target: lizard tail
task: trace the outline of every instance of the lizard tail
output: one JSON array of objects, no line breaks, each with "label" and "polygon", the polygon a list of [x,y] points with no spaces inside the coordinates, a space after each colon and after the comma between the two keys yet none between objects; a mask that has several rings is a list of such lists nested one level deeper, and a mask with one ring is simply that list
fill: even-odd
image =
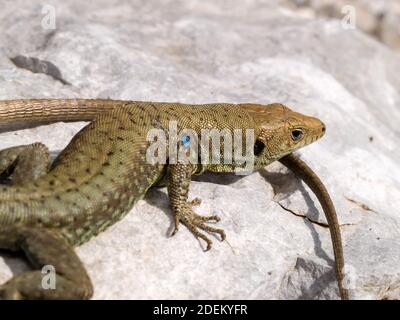
[{"label": "lizard tail", "polygon": [[342,242],[340,230],[335,208],[333,203],[325,186],[319,178],[307,164],[294,154],[290,154],[282,158],[279,161],[294,172],[294,173],[306,183],[314,193],[318,199],[326,216],[331,235],[334,253],[336,274],[340,293],[342,300],[349,300],[349,295],[348,290],[343,286],[344,276],[344,262]]},{"label": "lizard tail", "polygon": [[99,114],[129,103],[128,101],[103,99],[30,99],[28,100],[19,99],[15,100],[8,100],[0,101],[0,132],[10,131],[29,128],[61,121],[67,122],[86,121],[91,121]]}]

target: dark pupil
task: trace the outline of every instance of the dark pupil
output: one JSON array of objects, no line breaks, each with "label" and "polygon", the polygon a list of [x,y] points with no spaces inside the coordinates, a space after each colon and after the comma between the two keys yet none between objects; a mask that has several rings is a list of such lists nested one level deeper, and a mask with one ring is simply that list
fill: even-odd
[{"label": "dark pupil", "polygon": [[263,142],[259,140],[256,140],[254,147],[254,155],[257,156],[261,153],[265,146]]},{"label": "dark pupil", "polygon": [[294,140],[296,140],[300,139],[302,135],[302,131],[300,130],[293,130],[292,132],[292,136]]}]

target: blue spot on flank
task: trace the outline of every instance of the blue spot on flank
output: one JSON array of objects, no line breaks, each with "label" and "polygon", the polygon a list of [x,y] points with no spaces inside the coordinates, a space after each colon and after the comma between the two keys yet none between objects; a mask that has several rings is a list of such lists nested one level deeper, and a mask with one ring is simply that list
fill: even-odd
[{"label": "blue spot on flank", "polygon": [[182,142],[185,147],[188,147],[190,143],[190,136],[185,136],[182,138]]}]

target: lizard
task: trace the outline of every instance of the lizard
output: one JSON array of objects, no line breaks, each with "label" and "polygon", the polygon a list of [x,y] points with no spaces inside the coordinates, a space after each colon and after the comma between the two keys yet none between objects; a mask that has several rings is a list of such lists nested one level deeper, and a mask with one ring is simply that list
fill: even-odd
[{"label": "lizard", "polygon": [[[172,234],[176,233],[182,223],[198,238],[205,241],[207,252],[213,243],[204,233],[218,234],[223,241],[226,237],[224,231],[209,224],[220,220],[217,215],[203,216],[196,213],[193,208],[201,199],[188,200],[188,192],[192,175],[197,175],[207,171],[222,173],[231,173],[241,169],[242,164],[230,163],[167,163],[150,163],[146,158],[146,151],[149,146],[147,135],[150,129],[166,129],[171,121],[176,121],[179,129],[190,128],[200,135],[203,128],[230,129],[251,129],[255,132],[251,142],[254,170],[258,170],[277,160],[293,170],[315,193],[321,203],[329,224],[335,256],[335,267],[341,298],[348,299],[348,291],[343,285],[343,271],[344,263],[341,236],[334,206],[324,185],[315,173],[292,152],[321,138],[325,133],[325,124],[318,119],[298,113],[279,103],[265,105],[248,103],[236,104],[223,103],[194,105],[176,103],[146,102],[100,99],[24,99],[0,101],[0,132],[8,131],[61,121],[91,121],[76,134],[65,149],[50,164],[48,148],[40,143],[0,150],[0,173],[11,176],[11,184],[0,186],[0,249],[24,252],[34,269],[15,276],[0,287],[0,295],[6,299],[90,299],[93,294],[93,285],[83,265],[72,247],[82,244],[124,217],[138,200],[143,198],[150,187],[166,186],[174,219],[175,227]],[[39,270],[45,265],[53,265],[56,271],[57,288],[53,290],[44,289],[40,286],[43,275]]]}]

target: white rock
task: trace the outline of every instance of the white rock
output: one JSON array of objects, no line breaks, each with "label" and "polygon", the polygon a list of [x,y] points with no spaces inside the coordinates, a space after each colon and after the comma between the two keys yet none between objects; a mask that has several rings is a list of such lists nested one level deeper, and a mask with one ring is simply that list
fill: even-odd
[{"label": "white rock", "polygon": [[[98,1],[87,3],[56,1],[57,28],[54,32],[41,29],[41,6],[21,1],[7,2],[0,11],[0,25],[5,32],[0,33],[0,98],[89,97],[199,103],[222,101],[229,102],[283,102],[298,111],[321,118],[327,124],[327,134],[322,140],[299,152],[326,184],[336,205],[342,229],[346,263],[349,270],[352,299],[399,298],[400,231],[400,170],[399,166],[400,110],[400,58],[375,41],[355,30],[344,30],[339,22],[297,19],[284,10],[258,1],[224,2],[186,0],[163,6],[149,2]],[[93,280],[96,299],[199,299],[322,299],[339,298],[332,266],[333,257],[328,229],[310,221],[325,222],[320,206],[308,189],[278,163],[263,170],[246,177],[204,175],[192,183],[190,196],[204,199],[197,212],[205,214],[218,213],[223,220],[218,224],[226,230],[228,240],[221,244],[215,239],[213,250],[204,254],[198,241],[184,228],[173,238],[168,237],[172,222],[165,190],[152,190],[125,219],[77,249]],[[61,124],[0,135],[0,148],[38,141],[46,143],[54,152],[61,150],[83,123],[69,125]],[[35,57],[55,63],[71,86],[66,86],[48,76],[15,68],[8,58],[17,54]],[[14,257],[6,255],[0,261],[0,284],[27,267]]]}]

